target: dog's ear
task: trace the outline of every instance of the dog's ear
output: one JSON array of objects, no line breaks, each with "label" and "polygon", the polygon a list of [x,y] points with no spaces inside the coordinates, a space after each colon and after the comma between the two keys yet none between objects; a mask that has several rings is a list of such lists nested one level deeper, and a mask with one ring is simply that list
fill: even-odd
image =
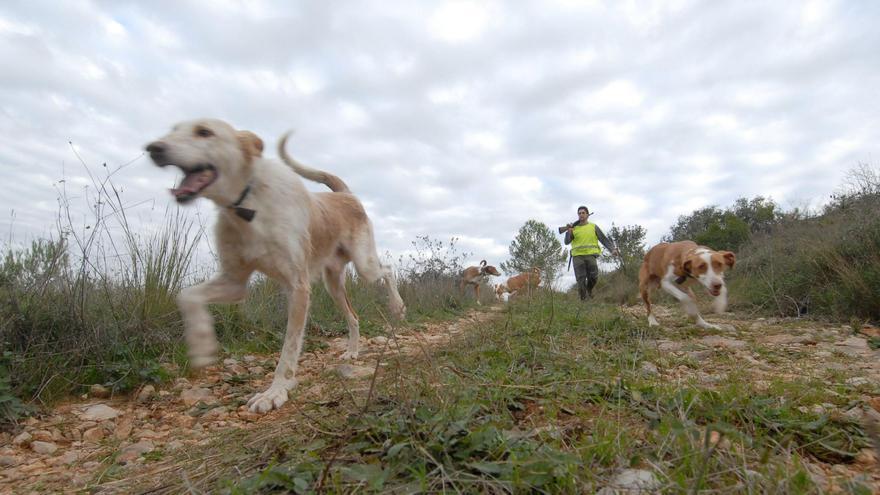
[{"label": "dog's ear", "polygon": [[735,264],[736,258],[735,254],[729,251],[725,251],[721,253],[724,257],[725,263],[728,267],[729,268],[733,268]]},{"label": "dog's ear", "polygon": [[682,269],[683,273],[681,273],[681,275],[685,275],[691,273],[692,267],[692,260],[688,259],[682,263]]},{"label": "dog's ear", "polygon": [[485,260],[481,260],[479,264],[481,267],[485,267],[487,265],[487,261]]},{"label": "dog's ear", "polygon": [[241,149],[249,161],[255,158],[261,157],[264,148],[264,144],[261,138],[260,138],[253,132],[245,130],[241,130],[236,132]]}]

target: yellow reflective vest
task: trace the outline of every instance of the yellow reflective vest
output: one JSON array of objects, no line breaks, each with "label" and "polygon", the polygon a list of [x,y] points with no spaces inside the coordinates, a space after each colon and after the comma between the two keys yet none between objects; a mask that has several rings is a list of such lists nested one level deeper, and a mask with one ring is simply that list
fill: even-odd
[{"label": "yellow reflective vest", "polygon": [[599,255],[601,252],[599,245],[599,241],[596,232],[596,228],[595,224],[589,222],[584,225],[577,225],[572,228],[571,256],[592,255]]}]

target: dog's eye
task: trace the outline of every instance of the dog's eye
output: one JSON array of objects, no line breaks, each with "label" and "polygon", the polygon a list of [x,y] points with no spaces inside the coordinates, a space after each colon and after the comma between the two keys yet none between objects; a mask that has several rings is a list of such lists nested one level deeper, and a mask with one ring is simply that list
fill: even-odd
[{"label": "dog's eye", "polygon": [[214,134],[210,129],[202,127],[200,127],[196,129],[195,133],[197,136],[205,138],[213,136]]}]

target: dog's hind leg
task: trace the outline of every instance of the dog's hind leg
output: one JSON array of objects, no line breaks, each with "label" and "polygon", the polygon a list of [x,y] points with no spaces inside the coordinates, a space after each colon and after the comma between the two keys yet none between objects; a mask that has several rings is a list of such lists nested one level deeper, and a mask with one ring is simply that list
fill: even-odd
[{"label": "dog's hind leg", "polygon": [[330,295],[345,317],[349,334],[349,338],[347,349],[341,356],[342,359],[354,359],[358,357],[359,351],[359,322],[356,314],[350,303],[348,296],[345,289],[345,272],[343,263],[342,267],[337,265],[325,267],[323,277],[325,287]]},{"label": "dog's hind leg", "polygon": [[224,272],[205,282],[182,290],[178,296],[177,301],[184,320],[185,328],[185,339],[188,345],[188,352],[191,367],[198,369],[216,362],[216,355],[219,348],[214,329],[213,318],[205,305],[212,303],[229,303],[241,301],[246,296],[246,283],[252,271],[242,270],[237,273]]},{"label": "dog's hind leg", "polygon": [[645,305],[648,319],[649,326],[658,326],[659,324],[656,318],[652,312],[652,308],[650,296],[653,288],[651,283],[646,281],[645,283],[640,284],[640,293]]},{"label": "dog's hind leg", "polygon": [[381,264],[375,248],[371,232],[362,239],[357,248],[351,250],[350,255],[359,275],[371,283],[383,278],[388,294],[390,311],[395,318],[402,320],[405,316],[405,306],[398,292],[396,276],[390,266]]},{"label": "dog's hind leg", "polygon": [[265,413],[284,404],[288,399],[288,391],[295,387],[296,383],[295,377],[298,365],[298,361],[302,348],[304,331],[310,300],[310,287],[308,275],[304,273],[287,283],[289,291],[288,302],[288,322],[284,341],[271,385],[268,389],[255,395],[249,400],[247,405],[252,412]]}]

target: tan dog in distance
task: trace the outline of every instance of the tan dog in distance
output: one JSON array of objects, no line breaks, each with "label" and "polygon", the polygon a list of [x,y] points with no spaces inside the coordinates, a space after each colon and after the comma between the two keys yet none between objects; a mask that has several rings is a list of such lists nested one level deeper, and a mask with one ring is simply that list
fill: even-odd
[{"label": "tan dog in distance", "polygon": [[465,286],[470,285],[474,287],[476,301],[477,305],[481,305],[480,298],[480,285],[491,276],[500,276],[501,274],[496,267],[487,264],[486,260],[481,260],[479,266],[471,266],[465,269],[462,273],[460,283],[460,291],[464,292]]},{"label": "tan dog in distance", "polygon": [[532,289],[536,288],[540,285],[541,281],[540,271],[537,267],[533,267],[530,271],[521,273],[515,276],[510,277],[506,282],[499,284],[496,288],[496,297],[501,299],[504,293],[509,293],[511,297],[518,295],[523,289],[530,294]]},{"label": "tan dog in distance", "polygon": [[660,325],[651,311],[650,294],[659,287],[681,302],[683,308],[690,317],[695,318],[698,327],[717,329],[721,328],[705,321],[699,313],[695,296],[690,286],[698,283],[703,286],[710,295],[714,297],[713,308],[716,313],[723,313],[727,305],[727,290],[724,280],[725,271],[733,267],[735,263],[735,253],[728,251],[714,251],[707,247],[698,245],[690,240],[678,242],[658,244],[649,250],[640,269],[639,282],[641,297],[645,303],[650,327]]},{"label": "tan dog in distance", "polygon": [[[205,306],[210,303],[233,303],[244,299],[249,278],[254,271],[259,271],[281,283],[288,293],[288,319],[284,342],[272,382],[268,389],[253,396],[248,403],[250,411],[264,413],[288,401],[288,393],[296,384],[295,378],[310,301],[310,284],[322,277],[326,288],[345,317],[349,332],[348,347],[342,358],[350,359],[358,356],[359,323],[345,292],[345,265],[352,260],[360,277],[369,282],[384,280],[388,292],[390,312],[400,319],[404,316],[405,306],[397,290],[395,275],[389,267],[381,264],[376,251],[372,226],[360,202],[341,179],[331,174],[302,165],[288,156],[284,148],[289,135],[282,136],[277,150],[283,162],[262,158],[263,142],[252,132],[238,130],[219,120],[203,119],[176,124],[170,133],[146,146],[153,162],[160,167],[172,165],[182,169],[184,176],[179,186],[171,190],[178,203],[187,203],[199,197],[208,198],[218,206],[218,215],[215,232],[220,270],[211,280],[182,290],[177,299],[183,316],[191,366],[198,368],[214,363],[219,349],[211,315]],[[310,193],[300,177],[325,184],[332,192]]]}]

